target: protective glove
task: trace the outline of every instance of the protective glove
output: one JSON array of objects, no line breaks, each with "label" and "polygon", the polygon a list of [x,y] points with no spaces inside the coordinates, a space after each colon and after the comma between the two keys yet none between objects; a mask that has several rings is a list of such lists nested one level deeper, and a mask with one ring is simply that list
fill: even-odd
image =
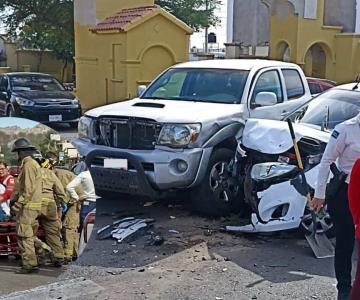
[{"label": "protective glove", "polygon": [[62,211],[62,213],[66,213],[68,209],[68,205],[64,203],[63,202],[60,206],[60,208]]}]

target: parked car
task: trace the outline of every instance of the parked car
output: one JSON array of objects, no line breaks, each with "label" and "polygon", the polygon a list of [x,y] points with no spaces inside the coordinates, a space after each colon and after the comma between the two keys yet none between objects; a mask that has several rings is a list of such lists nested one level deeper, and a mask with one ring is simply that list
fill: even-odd
[{"label": "parked car", "polygon": [[228,203],[235,207],[238,205],[238,190],[224,170],[234,155],[236,147],[236,136],[248,117],[280,119],[299,106],[312,98],[304,75],[300,67],[295,64],[268,60],[241,60],[215,60],[190,62],[173,66],[160,75],[146,90],[142,90],[140,97],[132,100],[101,107],[88,111],[79,124],[79,138],[73,142],[82,156],[86,156],[98,193],[104,190],[129,194],[138,194],[153,198],[161,197],[170,192],[185,190],[191,190],[190,196],[194,207],[199,211],[208,215],[217,215],[228,209]]},{"label": "parked car", "polygon": [[4,116],[13,117],[21,117],[37,121],[45,124],[54,123],[68,123],[73,127],[77,127],[78,122],[81,115],[81,106],[79,100],[55,78],[47,74],[22,72],[20,73],[9,73],[0,75],[0,114]]},{"label": "parked car", "polygon": [[[300,227],[309,232],[314,230],[311,217],[306,205],[306,193],[301,182],[301,177],[298,170],[294,150],[287,122],[251,119],[247,121],[241,140],[238,145],[234,173],[244,187],[245,203],[252,209],[251,223],[244,226],[229,227],[230,230],[245,232],[264,232],[291,229]],[[331,130],[338,124],[354,117],[360,112],[360,89],[354,89],[355,83],[340,86],[330,89],[292,113],[290,117],[295,121],[294,128],[304,165],[306,178],[312,190],[315,188],[319,165],[323,153],[331,134]],[[317,230],[329,233],[333,230],[333,225],[330,217],[325,210],[321,215]]]},{"label": "parked car", "polygon": [[315,78],[311,77],[307,77],[307,81],[312,95],[316,95],[321,93],[337,85],[338,84],[334,81],[326,79]]}]

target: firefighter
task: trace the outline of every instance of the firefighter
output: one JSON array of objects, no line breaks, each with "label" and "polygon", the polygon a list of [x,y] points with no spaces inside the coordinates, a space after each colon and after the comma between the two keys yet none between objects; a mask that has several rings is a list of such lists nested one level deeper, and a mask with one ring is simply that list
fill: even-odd
[{"label": "firefighter", "polygon": [[[312,206],[317,212],[323,207],[326,201],[329,213],[335,226],[336,241],[335,254],[335,273],[337,281],[338,299],[349,299],[350,295],[351,285],[352,253],[353,253],[355,234],[354,227],[348,203],[348,189],[349,175],[355,162],[360,156],[360,113],[357,116],[338,125],[333,130],[329,141],[327,145],[320,164],[316,187],[314,197],[312,201]],[[327,183],[331,166],[336,162],[339,170],[331,180],[327,187]]]},{"label": "firefighter", "polygon": [[[79,235],[78,231],[80,222],[80,211],[81,205],[80,201],[73,199],[69,199],[68,206],[66,211],[64,213],[62,223],[62,232],[64,247],[65,263],[69,263],[76,258],[78,251],[79,241]],[[76,177],[74,173],[68,170],[56,168],[58,161],[58,157],[56,153],[52,152],[48,152],[46,155],[46,159],[48,159],[49,163],[49,167],[53,170],[65,189],[68,184]],[[83,190],[80,185],[76,190],[79,195],[81,200],[83,196]]]},{"label": "firefighter", "polygon": [[41,168],[40,164],[35,158],[38,154],[37,150],[26,138],[19,138],[13,143],[12,152],[17,152],[19,161],[21,162],[21,172],[18,179],[18,200],[11,205],[12,212],[16,215],[17,222],[16,229],[18,243],[22,258],[22,268],[16,273],[26,274],[38,271],[38,263],[34,245],[36,234],[34,231],[37,219],[44,230],[46,242],[53,251],[53,266],[57,267],[61,267],[64,257],[63,249],[60,238],[60,224],[57,213],[57,206],[54,197],[60,202],[66,202],[66,196],[63,188],[57,177],[51,172],[46,172],[46,169]]}]

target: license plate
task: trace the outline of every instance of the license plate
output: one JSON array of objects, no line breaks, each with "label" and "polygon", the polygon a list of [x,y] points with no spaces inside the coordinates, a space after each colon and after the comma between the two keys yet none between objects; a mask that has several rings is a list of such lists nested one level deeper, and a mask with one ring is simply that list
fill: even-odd
[{"label": "license plate", "polygon": [[128,160],[126,159],[104,159],[104,167],[107,168],[112,168],[117,169],[128,170]]},{"label": "license plate", "polygon": [[57,122],[62,121],[62,115],[49,115],[49,122]]}]

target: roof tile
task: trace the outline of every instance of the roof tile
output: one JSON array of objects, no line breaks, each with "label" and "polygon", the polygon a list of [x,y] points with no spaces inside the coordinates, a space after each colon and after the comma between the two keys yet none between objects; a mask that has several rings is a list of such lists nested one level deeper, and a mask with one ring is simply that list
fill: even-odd
[{"label": "roof tile", "polygon": [[93,28],[89,29],[93,32],[113,30],[117,30],[124,31],[125,26],[131,23],[149,13],[150,13],[156,9],[156,6],[146,6],[142,7],[138,7],[134,8],[124,9],[112,16],[108,17],[103,21],[99,23]]}]

